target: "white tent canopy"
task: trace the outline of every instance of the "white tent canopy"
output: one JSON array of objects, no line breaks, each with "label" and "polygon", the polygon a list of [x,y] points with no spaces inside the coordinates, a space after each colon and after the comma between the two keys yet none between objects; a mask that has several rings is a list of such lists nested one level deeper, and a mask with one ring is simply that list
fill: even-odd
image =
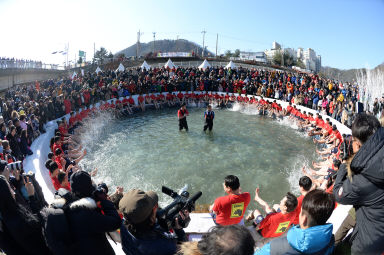
[{"label": "white tent canopy", "polygon": [[99,68],[101,67],[96,67],[98,68],[94,71],[98,74],[100,72],[101,72],[103,71]]},{"label": "white tent canopy", "polygon": [[198,67],[198,69],[202,69],[205,70],[206,68],[210,68],[211,66],[207,60],[205,59],[202,64]]},{"label": "white tent canopy", "polygon": [[120,72],[124,72],[125,68],[121,62],[115,72],[120,71]]},{"label": "white tent canopy", "polygon": [[141,66],[142,71],[143,69],[150,70],[151,66],[149,65],[148,64],[145,60]]},{"label": "white tent canopy", "polygon": [[233,69],[237,69],[237,66],[231,61],[226,65],[225,69],[230,69],[228,68]]},{"label": "white tent canopy", "polygon": [[172,59],[167,59],[169,60],[165,63],[164,67],[166,68],[170,68],[171,69],[176,68],[176,67],[172,61],[170,60]]}]

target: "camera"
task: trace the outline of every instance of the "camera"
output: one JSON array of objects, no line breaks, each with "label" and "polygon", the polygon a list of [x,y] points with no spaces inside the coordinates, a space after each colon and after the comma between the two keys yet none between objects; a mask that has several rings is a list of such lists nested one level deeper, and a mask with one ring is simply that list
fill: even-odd
[{"label": "camera", "polygon": [[195,208],[195,202],[201,197],[202,193],[201,191],[198,192],[191,197],[189,197],[189,191],[184,190],[179,194],[171,189],[164,186],[162,186],[162,192],[174,199],[169,205],[162,209],[159,209],[156,216],[161,227],[167,230],[172,229],[175,225],[176,218],[179,225],[183,228],[187,227],[189,223],[190,219],[183,220],[179,212],[185,211],[192,212]]},{"label": "camera", "polygon": [[104,183],[99,183],[93,193],[93,197],[94,197],[96,201],[104,200],[107,199],[107,195],[109,190],[108,189],[107,185]]},{"label": "camera", "polygon": [[21,171],[23,168],[22,161],[18,161],[10,163],[7,165],[10,171],[19,170]]}]

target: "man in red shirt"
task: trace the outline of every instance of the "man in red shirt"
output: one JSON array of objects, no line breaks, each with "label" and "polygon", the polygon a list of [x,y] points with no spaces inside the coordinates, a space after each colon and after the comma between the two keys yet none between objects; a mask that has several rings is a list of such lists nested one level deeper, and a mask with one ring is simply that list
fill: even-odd
[{"label": "man in red shirt", "polygon": [[186,118],[189,114],[188,110],[186,109],[186,105],[184,104],[182,104],[180,109],[178,111],[179,127],[180,132],[184,127],[188,132],[188,126]]},{"label": "man in red shirt", "polygon": [[299,216],[301,212],[301,207],[304,196],[312,189],[312,183],[311,179],[307,176],[303,176],[299,179],[299,183],[300,191],[301,195],[297,198],[298,204],[295,211],[296,211],[296,217],[292,224],[296,225],[299,224]]},{"label": "man in red shirt", "polygon": [[250,229],[258,247],[262,246],[272,238],[280,236],[287,231],[294,221],[296,217],[297,198],[292,193],[288,192],[285,197],[281,200],[277,210],[270,208],[268,204],[263,200],[259,196],[259,188],[256,189],[255,201],[261,205],[265,209],[266,215],[264,218],[262,215],[257,209],[250,214],[247,218],[249,220],[256,219],[253,223],[254,227]]},{"label": "man in red shirt", "polygon": [[141,95],[143,94],[139,94],[138,98],[138,102],[143,112],[145,111],[145,98]]},{"label": "man in red shirt", "polygon": [[240,187],[240,183],[238,177],[233,175],[229,175],[225,177],[223,185],[225,192],[229,195],[217,198],[214,203],[209,210],[216,216],[215,222],[220,225],[225,225],[244,224],[243,218],[250,201],[250,193],[246,192],[242,193]]}]

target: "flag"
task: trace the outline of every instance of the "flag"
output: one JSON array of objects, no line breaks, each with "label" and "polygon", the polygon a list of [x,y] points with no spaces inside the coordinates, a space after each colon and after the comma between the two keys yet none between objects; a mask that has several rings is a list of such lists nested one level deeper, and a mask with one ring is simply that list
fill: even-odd
[{"label": "flag", "polygon": [[84,76],[84,69],[81,69],[81,75]]}]

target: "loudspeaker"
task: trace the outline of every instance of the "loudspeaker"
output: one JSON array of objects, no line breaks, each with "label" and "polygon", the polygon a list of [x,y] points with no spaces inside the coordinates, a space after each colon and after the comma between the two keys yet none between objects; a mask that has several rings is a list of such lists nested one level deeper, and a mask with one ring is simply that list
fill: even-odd
[{"label": "loudspeaker", "polygon": [[356,102],[356,113],[360,113],[364,111],[364,108],[363,103],[359,102]]}]

